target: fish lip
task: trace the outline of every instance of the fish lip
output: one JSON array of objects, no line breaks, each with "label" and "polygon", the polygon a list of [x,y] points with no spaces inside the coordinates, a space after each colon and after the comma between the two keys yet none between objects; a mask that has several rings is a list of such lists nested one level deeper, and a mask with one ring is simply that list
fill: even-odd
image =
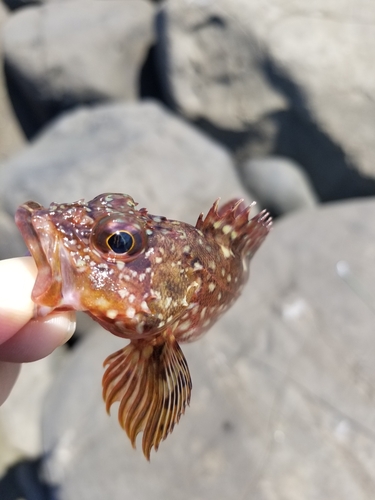
[{"label": "fish lip", "polygon": [[43,235],[38,230],[36,226],[36,219],[44,220],[46,224],[51,223],[43,212],[45,210],[43,206],[35,202],[30,201],[20,206],[17,210],[15,216],[15,221],[28,249],[36,264],[38,272],[32,293],[32,299],[36,304],[49,306],[55,308],[55,301],[48,300],[48,296],[54,284],[54,273],[51,261],[47,253],[52,244],[47,242],[54,238],[52,230],[47,233],[44,237],[46,241],[44,246],[42,241]]}]

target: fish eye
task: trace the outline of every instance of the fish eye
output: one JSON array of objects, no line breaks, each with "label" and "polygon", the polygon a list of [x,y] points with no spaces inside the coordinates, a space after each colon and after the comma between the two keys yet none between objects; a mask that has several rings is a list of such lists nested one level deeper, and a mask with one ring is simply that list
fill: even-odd
[{"label": "fish eye", "polygon": [[138,223],[131,223],[128,219],[120,217],[108,216],[98,221],[92,232],[90,242],[104,257],[110,260],[122,259],[128,261],[134,258],[146,248],[146,238],[144,230]]},{"label": "fish eye", "polygon": [[108,237],[106,241],[107,245],[111,250],[117,254],[122,254],[131,252],[135,244],[135,239],[133,235],[127,231],[118,231]]}]

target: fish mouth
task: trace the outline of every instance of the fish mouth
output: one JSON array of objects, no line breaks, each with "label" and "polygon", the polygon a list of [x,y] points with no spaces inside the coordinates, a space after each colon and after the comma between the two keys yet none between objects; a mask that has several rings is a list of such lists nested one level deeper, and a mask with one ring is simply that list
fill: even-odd
[{"label": "fish mouth", "polygon": [[61,276],[58,251],[58,247],[55,228],[48,216],[45,209],[38,203],[30,201],[22,205],[16,210],[15,221],[28,249],[36,264],[38,272],[32,293],[32,299],[37,305],[46,306],[52,310],[56,308],[61,301]]}]

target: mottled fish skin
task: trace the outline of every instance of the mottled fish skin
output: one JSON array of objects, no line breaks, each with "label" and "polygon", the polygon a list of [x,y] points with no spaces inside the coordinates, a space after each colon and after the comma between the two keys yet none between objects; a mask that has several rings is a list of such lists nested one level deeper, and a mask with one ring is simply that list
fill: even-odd
[{"label": "mottled fish skin", "polygon": [[157,449],[160,442],[171,432],[190,400],[191,380],[187,364],[178,343],[196,340],[229,308],[239,295],[248,278],[250,260],[270,230],[271,219],[266,211],[249,220],[250,207],[246,207],[240,199],[229,202],[220,209],[217,200],[204,219],[201,213],[195,227],[186,223],[148,214],[147,209],[137,209],[134,201],[130,196],[116,193],[105,193],[86,203],[82,200],[63,204],[52,203],[48,209],[34,202],[27,202],[16,211],[16,222],[37,265],[38,274],[31,297],[37,306],[36,315],[44,315],[54,310],[74,310],[86,312],[113,334],[131,340],[130,344],[107,358],[103,384],[103,393],[108,412],[113,402],[120,401],[119,420],[135,447],[136,435],[143,430],[143,452],[149,459],[152,446]]}]

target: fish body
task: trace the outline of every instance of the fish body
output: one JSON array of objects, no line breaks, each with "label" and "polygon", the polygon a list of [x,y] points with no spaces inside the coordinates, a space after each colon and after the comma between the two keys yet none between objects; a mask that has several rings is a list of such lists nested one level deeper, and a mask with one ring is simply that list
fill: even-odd
[{"label": "fish body", "polygon": [[192,385],[188,365],[178,344],[195,340],[207,331],[212,325],[236,300],[248,278],[250,260],[270,230],[272,220],[265,211],[249,220],[250,207],[246,207],[241,200],[234,200],[220,208],[217,200],[205,218],[200,214],[196,226],[147,213],[147,209],[136,209],[137,205],[130,196],[116,193],[105,193],[86,203],[82,199],[74,203],[51,204],[47,209],[34,202],[27,202],[19,207],[16,214],[16,222],[39,271],[31,297],[36,304],[36,315],[44,315],[55,310],[71,310],[84,311],[113,334],[130,340],[129,344],[105,360],[106,369],[103,378],[103,394],[108,412],[115,401],[119,401],[119,420],[135,447],[136,436],[143,431],[142,445],[145,456],[149,459],[152,446],[157,450],[159,444],[173,429],[189,402]]}]

